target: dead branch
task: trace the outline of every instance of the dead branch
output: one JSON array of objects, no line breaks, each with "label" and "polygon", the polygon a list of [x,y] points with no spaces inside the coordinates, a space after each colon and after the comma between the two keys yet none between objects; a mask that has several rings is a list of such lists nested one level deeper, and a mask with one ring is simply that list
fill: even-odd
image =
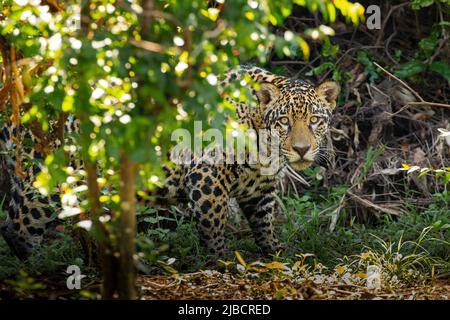
[{"label": "dead branch", "polygon": [[373,62],[375,65],[388,75],[397,81],[413,93],[421,102],[425,102],[425,100],[413,89],[407,84],[403,81],[388,71],[384,68],[380,66],[377,62]]},{"label": "dead branch", "polygon": [[353,199],[362,205],[366,207],[369,207],[378,211],[392,215],[394,215],[398,216],[402,214],[403,214],[403,212],[380,206],[375,204],[368,200],[362,198],[358,196],[349,190],[345,192]]}]

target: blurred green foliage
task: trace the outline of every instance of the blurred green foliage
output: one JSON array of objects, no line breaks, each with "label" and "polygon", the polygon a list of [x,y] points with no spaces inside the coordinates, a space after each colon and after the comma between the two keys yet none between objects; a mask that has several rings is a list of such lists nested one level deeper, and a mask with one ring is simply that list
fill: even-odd
[{"label": "blurred green foliage", "polygon": [[[334,22],[339,12],[350,22],[357,24],[364,20],[364,7],[345,0],[335,1],[293,1],[287,0],[272,2],[251,0],[221,1],[177,1],[173,0],[137,1],[96,0],[86,1],[67,1],[58,6],[36,0],[2,0],[1,35],[20,52],[21,57],[28,60],[21,65],[22,79],[31,92],[26,99],[33,107],[23,116],[22,121],[39,120],[44,130],[51,130],[58,115],[62,112],[73,114],[81,120],[81,136],[77,133],[68,134],[75,142],[48,156],[45,162],[46,168],[38,177],[34,185],[46,194],[59,184],[64,193],[82,199],[87,188],[79,187],[86,172],[73,170],[67,165],[71,159],[86,158],[99,164],[101,169],[98,181],[102,191],[101,202],[117,210],[120,200],[117,194],[119,150],[124,149],[135,162],[140,163],[140,190],[145,184],[148,189],[161,182],[161,163],[171,144],[171,132],[177,128],[191,128],[194,120],[204,119],[203,129],[222,127],[226,114],[234,114],[228,104],[223,104],[215,87],[220,76],[230,67],[249,62],[264,65],[271,49],[279,55],[308,59],[310,54],[308,41],[323,41],[325,51],[335,54],[336,50],[327,39],[335,32],[324,24],[315,30],[306,30],[302,35],[288,30],[283,33],[275,32],[273,26],[280,26],[296,4],[321,13],[325,22]],[[31,76],[28,70],[40,64],[44,65],[40,74]],[[84,33],[79,31],[83,23],[88,25]],[[84,211],[88,203],[84,202],[81,206]]]}]

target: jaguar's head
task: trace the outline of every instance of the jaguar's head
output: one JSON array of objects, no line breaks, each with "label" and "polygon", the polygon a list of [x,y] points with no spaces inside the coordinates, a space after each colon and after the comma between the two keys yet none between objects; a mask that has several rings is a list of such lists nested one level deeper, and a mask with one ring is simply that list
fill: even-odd
[{"label": "jaguar's head", "polygon": [[332,113],[336,106],[336,102],[340,89],[339,84],[333,81],[326,81],[317,86],[301,80],[296,80],[275,76],[268,82],[261,82],[256,93],[261,111],[263,125],[267,129],[275,130],[279,138],[281,153],[285,163],[295,170],[303,170],[311,166],[317,157],[329,126]]}]

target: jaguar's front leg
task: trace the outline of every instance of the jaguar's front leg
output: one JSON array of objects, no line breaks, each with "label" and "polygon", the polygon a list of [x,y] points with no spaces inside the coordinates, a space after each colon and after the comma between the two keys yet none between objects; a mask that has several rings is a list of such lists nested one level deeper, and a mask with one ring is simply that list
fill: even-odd
[{"label": "jaguar's front leg", "polygon": [[274,219],[277,208],[277,204],[275,194],[269,193],[264,195],[260,195],[247,199],[239,201],[239,204],[244,214],[248,221],[253,233],[256,243],[264,253],[275,253],[282,249],[278,240],[276,237],[274,229]]},{"label": "jaguar's front leg", "polygon": [[221,257],[225,255],[225,230],[228,214],[228,206],[229,194],[227,189],[223,184],[223,174],[220,168],[203,164],[196,166],[188,172],[185,178],[186,187],[196,221],[199,234],[202,242],[210,252]]}]

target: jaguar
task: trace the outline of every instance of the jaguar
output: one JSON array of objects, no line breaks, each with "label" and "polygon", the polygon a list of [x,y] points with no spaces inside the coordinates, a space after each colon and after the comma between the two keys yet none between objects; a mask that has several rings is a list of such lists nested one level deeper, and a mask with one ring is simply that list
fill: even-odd
[{"label": "jaguar", "polygon": [[[274,253],[282,248],[275,234],[274,227],[274,218],[279,209],[277,195],[280,191],[279,180],[288,175],[299,177],[298,172],[310,167],[320,155],[335,107],[340,88],[338,82],[327,80],[316,86],[305,80],[291,78],[274,74],[262,68],[243,65],[228,71],[219,85],[226,99],[235,107],[237,119],[241,125],[256,132],[258,139],[261,130],[267,130],[276,136],[279,143],[280,155],[278,161],[279,170],[267,175],[267,164],[250,162],[247,154],[244,163],[214,163],[202,157],[193,159],[188,163],[163,168],[166,173],[165,185],[156,191],[157,201],[167,203],[187,203],[190,212],[195,218],[200,239],[209,251],[215,255],[222,256],[226,253],[225,238],[227,222],[230,216],[230,203],[234,201],[239,207],[251,227],[256,243],[264,253]],[[31,166],[31,174],[24,177],[18,173],[17,162],[14,158],[15,141],[11,138],[15,136],[14,128],[6,126],[0,133],[0,173],[1,209],[8,214],[6,220],[0,228],[0,232],[14,253],[21,258],[26,258],[34,248],[39,246],[50,225],[57,215],[59,199],[59,195],[43,196],[32,187],[32,178],[42,165]],[[225,88],[229,87],[233,82],[247,80],[256,103],[250,104],[238,101],[226,94]],[[29,149],[30,158],[42,158],[37,150]],[[38,144],[32,133],[22,129]],[[68,130],[75,130],[72,124],[68,124]]]},{"label": "jaguar", "polygon": [[257,101],[255,107],[233,99],[229,96],[224,97],[235,107],[239,123],[259,134],[265,130],[272,133],[266,143],[270,143],[273,133],[277,138],[280,151],[277,165],[280,169],[275,172],[268,170],[267,165],[261,162],[254,164],[246,154],[244,164],[208,161],[209,157],[194,158],[189,164],[173,167],[165,167],[166,175],[166,186],[158,192],[159,199],[167,203],[177,203],[185,201],[190,205],[190,211],[195,218],[200,238],[211,253],[221,256],[225,254],[225,229],[230,213],[230,203],[237,203],[249,224],[256,242],[264,253],[275,253],[282,248],[274,232],[274,218],[279,209],[277,195],[280,191],[279,181],[285,179],[285,175],[299,177],[298,172],[310,167],[321,154],[321,149],[326,141],[325,137],[327,132],[340,90],[339,84],[334,81],[326,81],[316,86],[307,81],[280,76],[258,67],[250,66],[241,66],[228,72],[221,84],[221,88],[226,88],[234,81],[249,80],[256,85],[251,89]]}]

